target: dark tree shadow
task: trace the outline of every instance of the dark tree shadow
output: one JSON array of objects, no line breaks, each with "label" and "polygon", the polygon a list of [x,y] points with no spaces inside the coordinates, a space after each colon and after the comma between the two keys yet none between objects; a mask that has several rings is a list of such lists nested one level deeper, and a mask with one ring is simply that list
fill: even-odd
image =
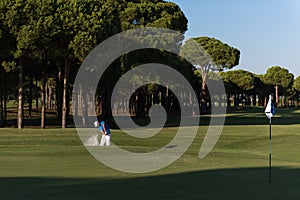
[{"label": "dark tree shadow", "polygon": [[83,178],[48,178],[44,177],[4,178],[0,178],[0,191],[1,199],[6,200],[15,200],[26,199],[30,200],[41,199],[46,200],[50,199],[61,200],[79,200],[95,199],[99,200],[126,199],[172,199],[170,200],[178,199],[182,200],[191,199],[201,199],[210,200],[215,199],[242,200],[246,199],[253,200],[268,199],[272,200],[287,199],[300,199],[300,193],[299,189],[300,183],[300,169],[278,168],[273,168],[272,183],[268,182],[268,168],[249,168],[245,169],[227,169],[203,171],[166,175],[119,179]]}]

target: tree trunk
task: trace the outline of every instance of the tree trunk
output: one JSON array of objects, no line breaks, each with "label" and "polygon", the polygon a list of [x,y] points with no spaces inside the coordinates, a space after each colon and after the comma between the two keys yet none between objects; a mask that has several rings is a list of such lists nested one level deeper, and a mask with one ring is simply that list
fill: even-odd
[{"label": "tree trunk", "polygon": [[58,72],[56,82],[56,103],[57,109],[56,107],[57,113],[57,120],[58,118],[59,122],[61,122],[62,116],[62,78],[63,80],[62,75],[62,68],[60,67],[58,67]]},{"label": "tree trunk", "polygon": [[62,128],[66,128],[67,126],[67,108],[68,102],[67,104],[68,98],[66,97],[68,97],[67,93],[68,89],[68,79],[70,67],[70,60],[66,58],[65,63],[64,77],[63,84],[63,97],[62,114]]},{"label": "tree trunk", "polygon": [[30,75],[29,80],[30,84],[29,82],[29,93],[28,102],[29,106],[28,111],[28,118],[31,118],[32,117],[31,112],[32,114],[32,93],[33,83],[33,79],[32,75]]},{"label": "tree trunk", "polygon": [[265,96],[264,99],[264,107],[268,106],[267,105],[267,96]]},{"label": "tree trunk", "polygon": [[7,93],[5,90],[3,100],[4,113],[4,117],[3,120],[4,128],[6,126],[7,114]]},{"label": "tree trunk", "polygon": [[42,73],[42,87],[41,104],[41,128],[44,129],[45,127],[46,110],[46,93],[45,95],[46,91],[46,75],[44,67],[43,66]]},{"label": "tree trunk", "polygon": [[202,72],[201,73],[202,77],[202,81],[201,94],[200,107],[202,112],[205,113],[207,112],[207,98],[206,89],[207,75],[209,67],[210,66],[206,66],[202,68]]},{"label": "tree trunk", "polygon": [[73,100],[72,104],[73,108],[72,113],[73,111],[73,115],[76,119],[78,116],[78,89],[77,87],[75,91],[75,87],[73,91],[75,92],[73,94],[75,98],[71,99]]},{"label": "tree trunk", "polygon": [[229,93],[228,92],[226,98],[227,96],[227,107],[230,108],[231,106],[231,99],[230,101],[231,94]]},{"label": "tree trunk", "polygon": [[4,122],[3,124],[4,119],[3,121],[4,118],[3,107],[3,97],[2,92],[1,90],[0,99],[0,128],[3,128],[4,126]]},{"label": "tree trunk", "polygon": [[257,101],[255,100],[257,100],[257,96],[256,95],[252,95],[252,103],[253,101],[252,106],[256,106],[257,105]]},{"label": "tree trunk", "polygon": [[[101,100],[103,100],[102,105],[102,118],[107,121],[110,122],[112,120],[112,116],[111,101],[111,96],[112,92],[111,91],[110,86],[104,85],[102,89],[102,95],[103,99]],[[136,102],[134,102],[134,107],[136,104]],[[137,96],[134,95],[132,96],[135,96],[134,98]]]},{"label": "tree trunk", "polygon": [[17,121],[18,129],[24,128],[23,127],[23,67],[21,62],[20,65],[21,65],[19,69],[18,80],[18,114]]},{"label": "tree trunk", "polygon": [[49,90],[48,100],[49,110],[51,110],[52,112],[53,106],[53,100],[52,95],[53,97],[52,91],[53,93],[52,88],[52,87],[50,84],[48,88]]},{"label": "tree trunk", "polygon": [[169,84],[168,86],[167,84],[166,89],[165,103],[167,111],[170,112],[171,109],[170,106],[169,91],[170,93],[169,88]]},{"label": "tree trunk", "polygon": [[42,58],[43,62],[42,63],[42,93],[41,102],[42,106],[41,111],[41,128],[43,129],[45,128],[46,112],[46,84],[47,80],[46,75],[46,66],[47,64],[46,53],[43,53]]},{"label": "tree trunk", "polygon": [[38,84],[38,79],[37,76],[35,82],[36,86],[35,97],[36,97],[35,101],[37,102],[35,102],[36,106],[35,104],[36,109],[36,113],[40,112],[39,111],[38,103],[39,101],[39,96],[38,92],[39,94],[38,87],[39,89]]},{"label": "tree trunk", "polygon": [[286,100],[285,102],[285,96],[283,94],[281,101],[281,105],[282,107],[286,107],[286,102],[285,104]]},{"label": "tree trunk", "polygon": [[50,110],[49,109],[49,86],[48,81],[46,81],[45,86],[45,105],[46,109]]},{"label": "tree trunk", "polygon": [[234,107],[238,107],[239,105],[239,96],[236,92],[234,95]]},{"label": "tree trunk", "polygon": [[87,124],[88,120],[87,122],[88,118],[87,120],[88,112],[87,97],[87,85],[85,84],[83,84],[81,89],[81,93],[82,109],[82,125],[83,127],[87,127]]},{"label": "tree trunk", "polygon": [[275,101],[276,104],[276,108],[278,105],[279,100],[278,89],[278,85],[275,86],[276,102]]},{"label": "tree trunk", "polygon": [[102,101],[101,96],[102,95],[98,94],[96,96],[97,101],[96,99],[96,114],[99,115],[101,114],[102,110]]},{"label": "tree trunk", "polygon": [[142,86],[137,92],[137,109],[136,116],[139,117],[145,117],[145,102],[144,93],[144,89]]}]

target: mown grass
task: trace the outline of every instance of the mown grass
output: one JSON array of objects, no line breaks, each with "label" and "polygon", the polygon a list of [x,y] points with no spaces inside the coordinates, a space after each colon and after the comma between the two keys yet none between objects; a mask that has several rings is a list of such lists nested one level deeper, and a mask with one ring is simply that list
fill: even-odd
[{"label": "mown grass", "polygon": [[[75,129],[25,129],[21,130],[13,129],[0,129],[0,198],[5,199],[95,199],[239,199],[300,199],[299,189],[300,179],[300,124],[296,123],[298,119],[299,110],[283,110],[278,112],[271,130],[273,134],[272,183],[268,183],[269,177],[268,169],[269,147],[269,128],[268,121],[262,117],[260,111],[253,112],[249,111],[245,112],[241,111],[228,114],[222,134],[217,144],[211,153],[203,159],[199,159],[198,155],[201,144],[207,130],[208,125],[201,125],[193,143],[184,155],[171,165],[158,171],[144,174],[130,174],[110,169],[95,159],[83,146],[77,134]],[[133,152],[148,152],[165,146],[172,138],[177,131],[177,127],[167,127],[159,134],[149,139],[135,139],[117,130],[113,130],[112,141],[120,147]],[[253,118],[264,121],[251,124],[247,122]]]}]

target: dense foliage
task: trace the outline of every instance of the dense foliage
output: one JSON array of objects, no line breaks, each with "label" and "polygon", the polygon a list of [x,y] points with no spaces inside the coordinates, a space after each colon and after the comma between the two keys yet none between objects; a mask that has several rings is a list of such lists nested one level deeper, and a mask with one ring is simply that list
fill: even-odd
[{"label": "dense foliage", "polygon": [[[21,129],[24,125],[24,118],[30,119],[34,112],[40,117],[40,128],[45,128],[47,111],[55,112],[57,119],[57,124],[65,128],[67,125],[71,102],[70,96],[78,68],[88,54],[93,48],[106,39],[125,30],[143,27],[156,27],[172,29],[184,33],[187,29],[187,19],[179,7],[174,3],[158,0],[117,0],[7,0],[0,0],[0,126],[6,125],[9,102],[15,101],[17,106],[17,127]],[[267,97],[270,93],[276,94],[276,102],[282,106],[298,105],[300,86],[299,76],[294,82],[294,76],[285,69],[278,66],[269,68],[265,75],[257,75],[242,70],[232,71],[227,71],[239,64],[240,51],[214,38],[202,37],[189,39],[181,48],[182,37],[177,40],[182,55],[190,58],[193,62],[189,63],[177,55],[157,50],[147,49],[137,52],[130,52],[116,60],[109,69],[108,84],[99,84],[96,96],[96,113],[101,114],[111,115],[109,98],[114,84],[124,73],[134,67],[145,63],[154,62],[169,65],[183,74],[193,87],[200,98],[205,96],[207,74],[211,70],[219,72],[224,80],[228,101],[227,106],[236,105],[264,105]],[[171,91],[167,88],[156,85],[150,84],[137,90],[129,103],[131,115],[143,117],[147,116],[150,106],[156,104],[162,104],[168,112],[177,113],[181,111],[178,102]],[[193,42],[200,44],[213,62],[208,61],[206,57],[193,48]],[[116,102],[116,105],[121,105],[120,112],[124,109],[124,102]],[[75,109],[72,114],[80,115]],[[187,96],[184,92],[181,96]],[[76,102],[80,107],[80,102]],[[199,72],[196,67],[201,69]]]}]

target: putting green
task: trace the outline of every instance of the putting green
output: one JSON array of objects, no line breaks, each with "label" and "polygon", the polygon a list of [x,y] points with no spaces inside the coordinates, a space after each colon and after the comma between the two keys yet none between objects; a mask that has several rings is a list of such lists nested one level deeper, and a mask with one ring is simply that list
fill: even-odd
[{"label": "putting green", "polygon": [[[300,183],[300,125],[295,123],[298,112],[282,113],[282,118],[273,118],[277,123],[272,126],[273,139],[272,184],[268,183],[269,133],[269,124],[262,124],[249,125],[245,119],[248,116],[264,119],[259,115],[244,113],[244,119],[236,113],[229,116],[219,141],[211,153],[203,159],[199,159],[198,155],[202,140],[205,135],[208,125],[199,126],[199,132],[193,143],[184,155],[178,160],[166,168],[148,174],[128,174],[111,169],[105,166],[91,156],[81,143],[75,129],[26,129],[22,130],[12,129],[0,129],[0,191],[1,199],[94,199],[230,199],[300,199],[299,187]],[[160,148],[169,142],[176,132],[177,127],[168,127],[156,136],[149,139],[134,139],[117,130],[113,130],[113,142],[123,148],[135,152],[148,152]]]}]

